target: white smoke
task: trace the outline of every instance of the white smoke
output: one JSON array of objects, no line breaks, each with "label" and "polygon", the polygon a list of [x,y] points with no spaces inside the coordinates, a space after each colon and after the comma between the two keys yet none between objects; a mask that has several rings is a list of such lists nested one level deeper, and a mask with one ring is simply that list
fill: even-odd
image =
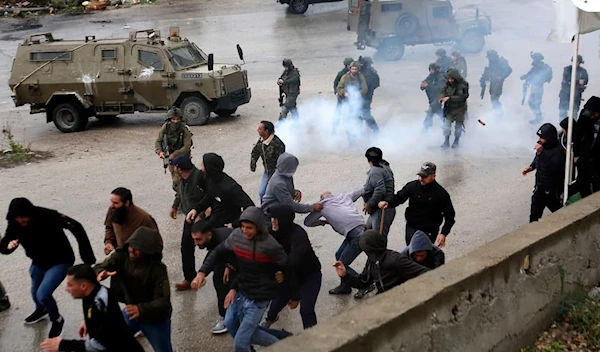
[{"label": "white smoke", "polygon": [[141,70],[140,74],[138,76],[139,79],[142,80],[146,80],[150,78],[153,74],[155,70],[154,67],[149,67]]}]

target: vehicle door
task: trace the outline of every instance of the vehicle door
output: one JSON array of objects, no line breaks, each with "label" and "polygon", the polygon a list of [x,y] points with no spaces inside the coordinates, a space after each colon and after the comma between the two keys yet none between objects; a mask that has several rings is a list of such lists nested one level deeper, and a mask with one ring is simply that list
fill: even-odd
[{"label": "vehicle door", "polygon": [[363,0],[348,0],[348,9],[347,30],[350,31],[356,31],[358,26],[359,20],[359,18],[360,6]]},{"label": "vehicle door", "polygon": [[433,40],[438,42],[455,40],[458,35],[458,27],[454,19],[452,5],[448,2],[433,2],[428,4],[428,26]]},{"label": "vehicle door", "polygon": [[136,102],[141,103],[152,109],[165,109],[171,107],[173,88],[169,82],[168,76],[173,74],[170,63],[162,50],[151,46],[141,45],[134,45],[132,48],[131,68],[131,83],[132,91],[128,94],[132,94],[133,98]]},{"label": "vehicle door", "polygon": [[370,27],[372,31],[376,32],[378,37],[383,36],[396,34],[396,22],[405,10],[403,1],[388,1],[382,2],[378,1],[373,3],[371,10],[371,20]]},{"label": "vehicle door", "polygon": [[94,102],[98,105],[106,104],[118,106],[118,104],[126,102],[128,97],[123,92],[130,84],[129,80],[130,76],[126,73],[124,60],[125,50],[124,46],[117,44],[99,44],[94,49],[94,57],[96,72],[88,72],[87,74],[92,76],[96,89]]}]

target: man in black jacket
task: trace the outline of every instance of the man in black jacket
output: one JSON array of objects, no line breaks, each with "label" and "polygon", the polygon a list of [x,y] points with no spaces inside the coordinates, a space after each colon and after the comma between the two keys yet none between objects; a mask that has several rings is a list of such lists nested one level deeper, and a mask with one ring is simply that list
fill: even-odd
[{"label": "man in black jacket", "polygon": [[405,256],[395,251],[386,249],[387,241],[386,237],[373,230],[367,230],[362,235],[360,241],[360,245],[368,258],[363,271],[359,276],[354,273],[346,270],[344,264],[339,261],[333,263],[338,275],[349,283],[353,288],[364,289],[375,283],[377,290],[377,294],[387,291],[403,283],[428,271],[429,269],[412,261]]},{"label": "man in black jacket", "polygon": [[10,203],[8,213],[6,217],[8,224],[4,237],[0,242],[0,254],[11,254],[21,245],[25,250],[25,254],[33,261],[29,271],[32,281],[31,293],[35,304],[35,311],[25,319],[25,324],[34,324],[49,317],[52,322],[52,326],[49,333],[49,339],[62,335],[64,320],[59,311],[52,294],[64,279],[68,269],[75,261],[74,252],[63,230],[68,229],[75,237],[78,243],[81,257],[84,263],[93,264],[96,260],[85,230],[80,223],[54,210],[34,206],[27,198],[14,198]]},{"label": "man in black jacket", "polygon": [[536,155],[530,166],[524,168],[521,175],[526,175],[530,172],[536,170],[535,185],[532,197],[530,216],[530,222],[538,221],[542,217],[544,209],[547,207],[551,212],[555,212],[562,207],[562,201],[561,196],[563,192],[565,169],[565,154],[558,141],[558,133],[555,127],[551,123],[546,123],[541,126],[537,132],[538,140],[535,147]]},{"label": "man in black jacket", "polygon": [[203,155],[201,168],[206,181],[205,197],[187,213],[186,221],[191,224],[201,212],[205,212],[210,206],[211,210],[211,214],[206,220],[210,222],[213,229],[227,225],[236,227],[239,220],[239,217],[243,210],[254,204],[250,197],[236,181],[223,171],[225,165],[222,157],[214,153],[207,153]]},{"label": "man in black jacket", "polygon": [[[213,274],[213,283],[217,296],[217,302],[219,314],[216,324],[212,329],[212,334],[219,334],[227,332],[227,328],[224,321],[226,310],[224,306],[225,298],[229,291],[229,283],[232,278],[232,270],[235,265],[235,255],[224,256],[219,258],[215,266]],[[191,234],[195,245],[202,249],[207,249],[208,253],[205,260],[215,248],[226,240],[233,230],[225,227],[214,229],[210,227],[210,223],[205,221],[201,221],[192,224]]]},{"label": "man in black jacket", "polygon": [[[448,192],[440,185],[436,182],[436,165],[431,162],[427,162],[422,165],[420,170],[417,174],[419,178],[406,184],[400,191],[390,197],[385,201],[379,203],[379,208],[395,207],[406,202],[408,199],[409,204],[405,212],[406,224],[406,245],[409,245],[413,236],[417,230],[423,231],[429,238],[432,243],[441,248],[445,247],[445,241],[455,222],[455,212]],[[444,223],[440,232],[440,226]]]},{"label": "man in black jacket", "polygon": [[95,271],[89,265],[82,264],[71,267],[67,272],[66,289],[75,299],[81,299],[83,308],[84,320],[79,329],[79,335],[83,338],[89,334],[89,340],[64,340],[60,337],[45,340],[41,345],[43,352],[83,352],[92,351],[115,352],[121,351],[134,352],[144,352],[144,350],[127,328],[116,299],[108,289],[97,282]]},{"label": "man in black jacket", "polygon": [[[295,213],[290,205],[279,205],[270,208],[268,212],[272,215],[270,233],[284,249],[288,257],[288,265],[295,273],[300,291],[300,313],[305,330],[317,324],[317,317],[315,311],[315,306],[322,282],[321,265],[313,249],[306,231],[300,226],[294,223]],[[271,302],[265,321],[262,325],[268,327],[278,319],[278,314],[290,301],[290,290],[285,280],[280,288],[278,297]]]},{"label": "man in black jacket", "polygon": [[600,129],[600,98],[596,96],[592,96],[586,103],[577,121],[573,140],[574,142],[574,158],[577,168],[577,186],[583,199],[592,193],[600,190],[600,143],[598,138],[598,134]]}]

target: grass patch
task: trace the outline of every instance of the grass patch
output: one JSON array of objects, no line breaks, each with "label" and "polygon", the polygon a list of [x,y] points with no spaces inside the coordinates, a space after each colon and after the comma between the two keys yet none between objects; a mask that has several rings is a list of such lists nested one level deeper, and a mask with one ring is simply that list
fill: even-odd
[{"label": "grass patch", "polygon": [[30,144],[26,146],[16,141],[12,133],[10,125],[6,124],[2,129],[2,133],[8,148],[3,147],[0,153],[0,168],[6,168],[33,161],[41,160],[50,157],[52,153],[46,152],[38,152],[31,150]]}]

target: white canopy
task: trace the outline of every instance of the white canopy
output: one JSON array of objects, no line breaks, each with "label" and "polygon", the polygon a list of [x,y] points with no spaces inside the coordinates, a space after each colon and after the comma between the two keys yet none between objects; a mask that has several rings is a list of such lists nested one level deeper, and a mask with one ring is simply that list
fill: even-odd
[{"label": "white canopy", "polygon": [[600,29],[600,0],[554,0],[554,17],[553,28],[547,40],[559,43],[571,43],[575,34],[586,34]]}]

